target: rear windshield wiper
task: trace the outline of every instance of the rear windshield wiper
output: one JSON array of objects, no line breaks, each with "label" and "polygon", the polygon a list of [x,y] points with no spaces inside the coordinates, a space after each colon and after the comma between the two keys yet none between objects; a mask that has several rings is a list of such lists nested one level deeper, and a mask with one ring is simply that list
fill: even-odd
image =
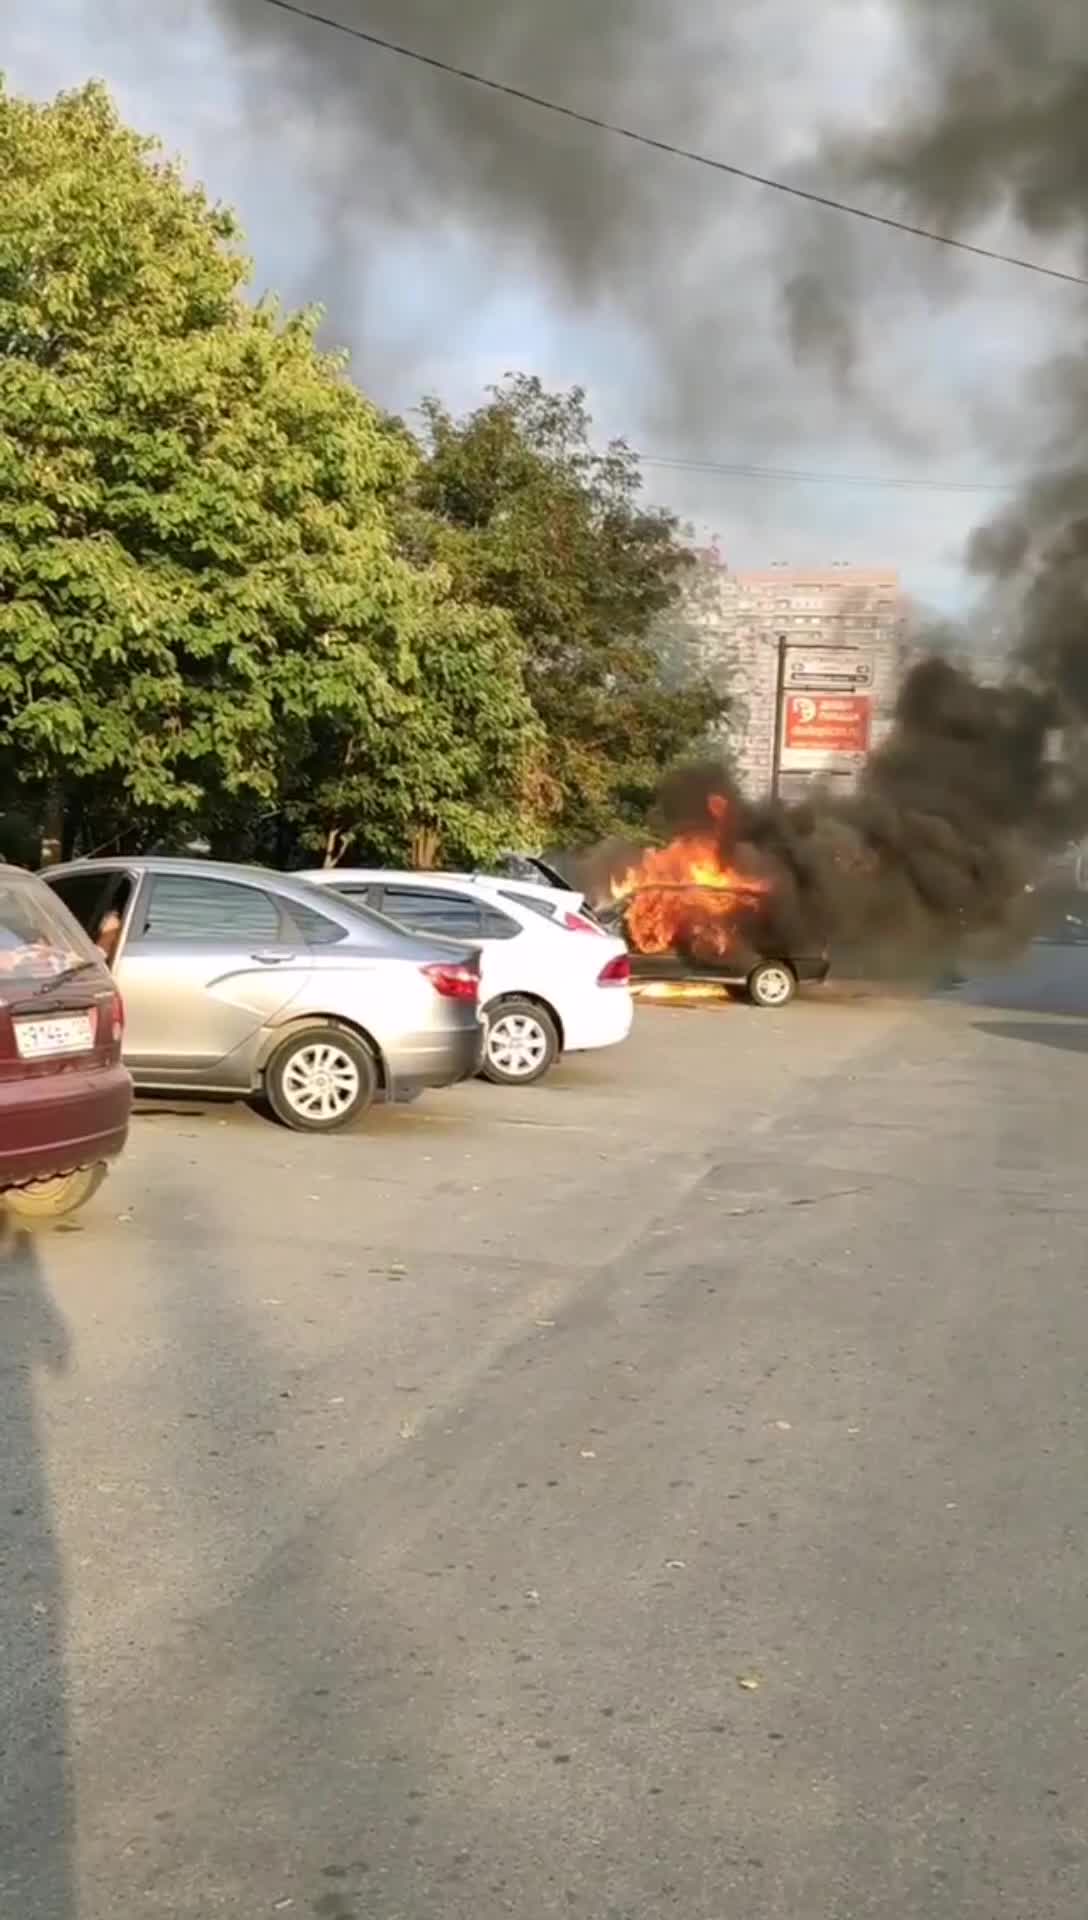
[{"label": "rear windshield wiper", "polygon": [[101,962],[89,959],[74,963],[36,989],[31,998],[41,997],[53,991],[60,986],[88,971],[98,971]]}]

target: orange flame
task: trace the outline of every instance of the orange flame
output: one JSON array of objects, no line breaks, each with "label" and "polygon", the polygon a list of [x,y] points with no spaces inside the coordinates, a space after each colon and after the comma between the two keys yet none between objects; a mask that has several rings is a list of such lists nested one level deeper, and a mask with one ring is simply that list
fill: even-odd
[{"label": "orange flame", "polygon": [[652,981],[634,985],[632,990],[639,1002],[646,1002],[685,1006],[712,1002],[716,1004],[728,1004],[728,995],[725,987],[706,982],[682,981]]},{"label": "orange flame", "polygon": [[[629,899],[624,918],[628,942],[637,952],[661,956],[679,948],[705,960],[726,957],[740,920],[751,912],[756,900],[770,889],[766,881],[723,863],[717,834],[710,830],[681,836],[663,848],[648,850],[637,863],[610,884],[613,899],[618,902]],[[711,817],[722,820],[728,803],[721,799],[710,802]]]}]

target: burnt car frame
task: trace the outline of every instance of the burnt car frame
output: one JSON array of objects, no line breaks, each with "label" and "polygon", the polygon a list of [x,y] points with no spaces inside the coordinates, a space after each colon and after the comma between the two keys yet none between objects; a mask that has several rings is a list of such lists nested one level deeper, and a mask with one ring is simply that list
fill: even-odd
[{"label": "burnt car frame", "polygon": [[[612,930],[625,936],[630,950],[632,985],[713,983],[763,1009],[775,1009],[790,1003],[800,984],[823,984],[831,971],[827,948],[796,951],[776,933],[767,915],[765,896],[753,890],[711,887],[690,882],[656,882],[627,892],[605,909],[597,908],[597,917]],[[718,945],[724,931],[719,911],[707,915],[714,932],[714,941],[700,941],[697,926],[688,945],[675,944],[666,951],[649,952],[640,948],[629,930],[630,909],[638,899],[661,894],[705,896],[716,905],[727,895],[736,907],[736,917],[729,923],[724,948]]]}]

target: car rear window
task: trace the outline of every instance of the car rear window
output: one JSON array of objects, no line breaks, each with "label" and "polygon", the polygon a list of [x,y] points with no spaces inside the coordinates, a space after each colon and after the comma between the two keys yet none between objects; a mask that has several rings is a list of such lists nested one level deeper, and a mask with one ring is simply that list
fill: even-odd
[{"label": "car rear window", "polygon": [[5,878],[0,872],[0,997],[8,986],[50,980],[71,967],[97,957],[94,948],[43,884],[29,878]]},{"label": "car rear window", "polygon": [[530,895],[508,889],[502,889],[502,896],[512,903],[545,919],[554,921],[558,915],[556,903],[538,896]]}]

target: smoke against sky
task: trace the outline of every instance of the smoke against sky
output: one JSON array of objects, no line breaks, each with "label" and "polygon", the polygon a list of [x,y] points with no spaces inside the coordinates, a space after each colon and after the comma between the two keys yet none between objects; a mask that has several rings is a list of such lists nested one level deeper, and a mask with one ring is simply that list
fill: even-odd
[{"label": "smoke against sky", "polygon": [[[560,121],[288,17],[256,0],[180,0],[168,10],[138,0],[96,0],[92,21],[79,0],[6,0],[0,54],[15,86],[43,94],[101,72],[134,122],[162,133],[218,195],[239,205],[252,244],[256,285],[327,305],[327,338],[349,345],[360,383],[393,406],[410,406],[426,386],[464,407],[510,366],[529,366],[555,384],[586,383],[601,430],[667,454],[998,483],[1028,470],[1043,403],[1026,419],[1018,397],[1041,352],[1073,347],[1077,292],[948,256]],[[713,0],[683,9],[652,0],[504,0],[323,0],[323,9],[407,43],[743,164],[826,187],[865,178],[870,196],[897,212],[911,197],[881,141],[940,91],[933,50],[945,51],[941,8],[882,0],[825,0],[817,28],[806,0]],[[650,470],[652,490],[720,540],[735,561],[848,559],[899,563],[915,591],[954,599],[971,518],[989,514],[988,498],[739,481]]]}]

